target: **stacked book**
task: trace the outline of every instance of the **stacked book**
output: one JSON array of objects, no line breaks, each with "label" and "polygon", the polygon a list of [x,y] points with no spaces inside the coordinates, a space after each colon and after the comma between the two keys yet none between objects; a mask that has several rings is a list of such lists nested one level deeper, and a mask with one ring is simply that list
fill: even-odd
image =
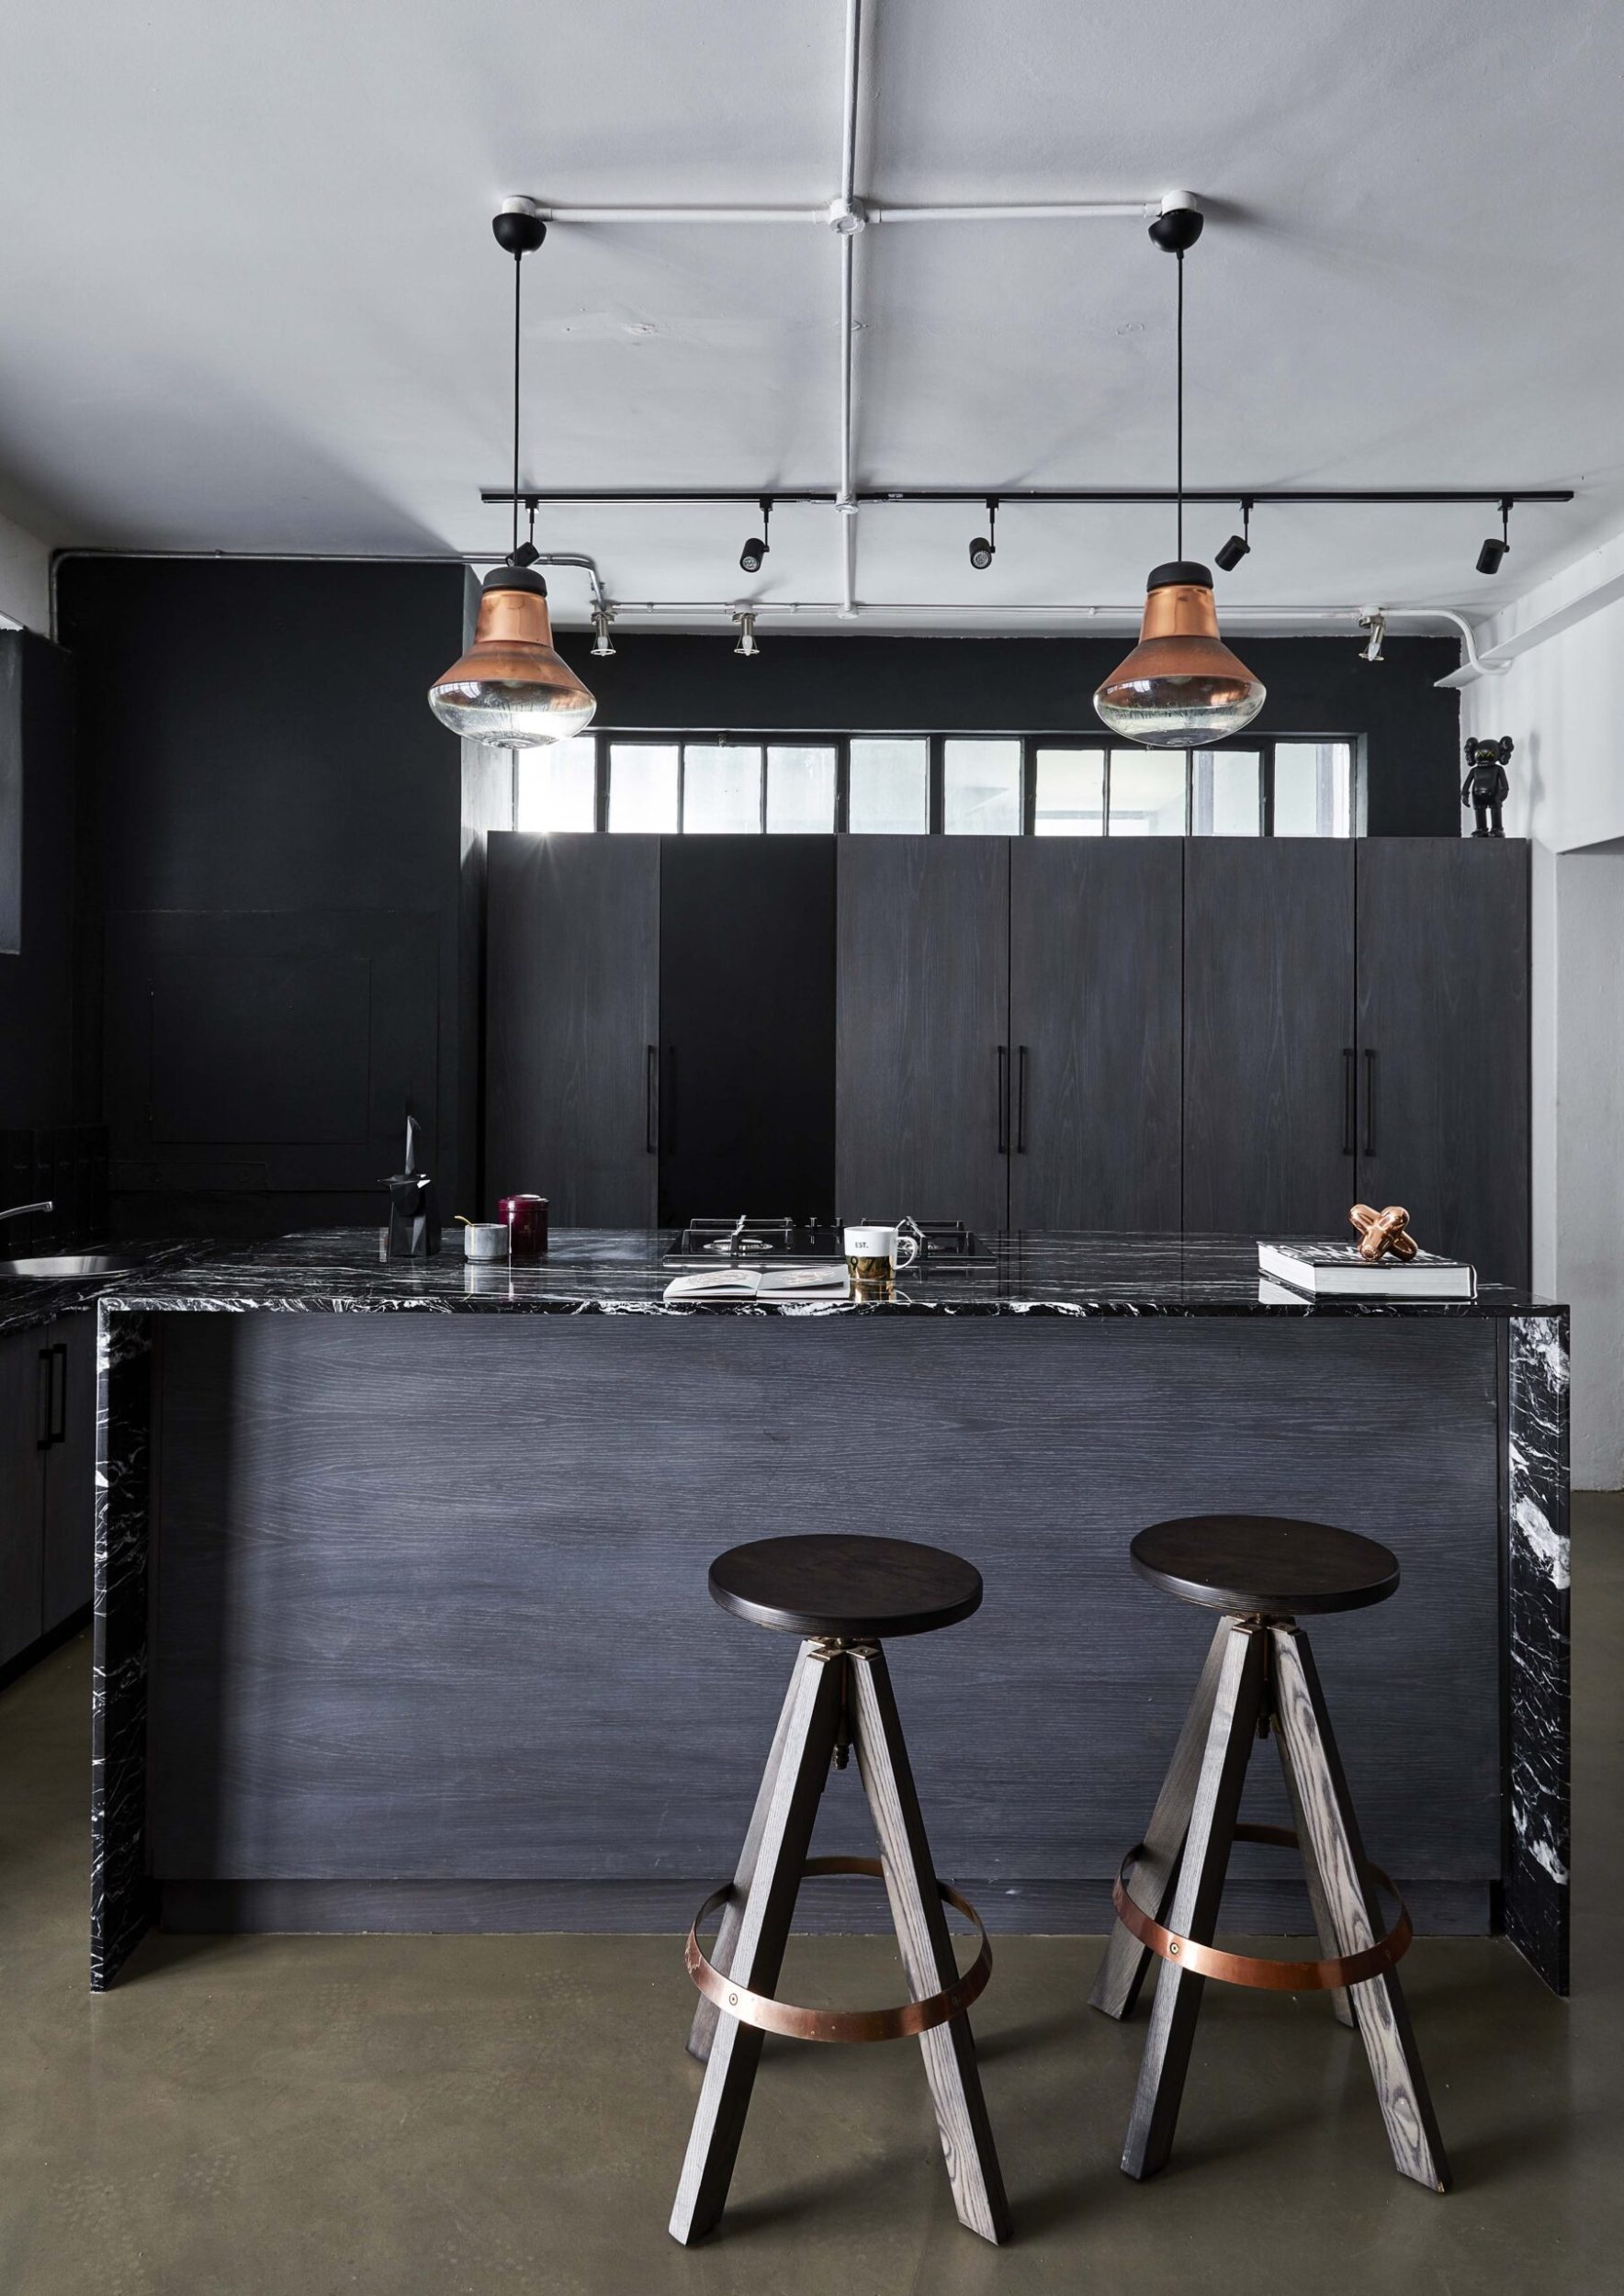
[{"label": "stacked book", "polygon": [[1471,1300],[1476,1297],[1476,1270],[1472,1265],[1419,1250],[1412,1259],[1403,1260],[1389,1256],[1374,1262],[1362,1258],[1357,1243],[1258,1243],[1261,1297],[1273,1297],[1272,1286],[1285,1287],[1291,1296],[1314,1298],[1383,1297],[1424,1300]]}]

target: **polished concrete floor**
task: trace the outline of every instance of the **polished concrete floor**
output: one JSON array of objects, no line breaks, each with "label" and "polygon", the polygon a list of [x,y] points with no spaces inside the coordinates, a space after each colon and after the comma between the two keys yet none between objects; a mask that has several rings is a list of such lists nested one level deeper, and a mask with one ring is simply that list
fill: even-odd
[{"label": "polished concrete floor", "polygon": [[[1509,1949],[1488,1941],[1421,1941],[1404,1975],[1457,2181],[1440,2200],[1393,2174],[1360,2050],[1317,2003],[1209,1988],[1172,2167],[1141,2189],[1116,2167],[1144,2024],[1118,2028],[1085,2009],[1096,1940],[998,1940],[996,1978],[975,2016],[1018,2235],[997,2253],[958,2229],[952,2212],[913,2046],[840,2051],[769,2043],[724,2229],[702,2249],[679,2250],[663,2230],[700,2074],[681,2047],[693,1998],[671,1938],[152,1939],[115,1993],[96,2000],[85,1986],[86,1642],[70,1645],[0,1697],[0,2289],[8,2296],[457,2296],[534,2290],[547,2295],[953,2296],[1080,2290],[1147,2296],[1344,2296],[1379,2290],[1415,2296],[1597,2296],[1624,2288],[1624,1500],[1580,1502],[1575,1568],[1576,1992],[1555,2002]],[[785,1979],[806,1998],[889,1998],[895,1953],[876,1940],[798,1941]]]}]

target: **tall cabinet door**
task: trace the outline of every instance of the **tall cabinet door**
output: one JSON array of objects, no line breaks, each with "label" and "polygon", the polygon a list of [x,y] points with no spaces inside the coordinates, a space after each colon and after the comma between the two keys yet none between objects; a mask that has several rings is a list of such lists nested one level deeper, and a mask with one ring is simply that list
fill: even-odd
[{"label": "tall cabinet door", "polygon": [[1526,1285],[1529,1279],[1528,846],[1522,840],[1396,838],[1364,839],[1358,847],[1359,1192],[1366,1200],[1404,1203],[1425,1247],[1473,1261],[1485,1279]]},{"label": "tall cabinet door", "polygon": [[1182,839],[1020,838],[1010,844],[1010,1023],[1014,1103],[1009,1215],[1011,1227],[1177,1232],[1181,1219]]},{"label": "tall cabinet door", "polygon": [[1354,844],[1341,839],[1190,838],[1185,845],[1184,1227],[1189,1232],[1342,1237],[1356,1188],[1354,1115]]},{"label": "tall cabinet door", "polygon": [[553,1224],[644,1228],[655,1224],[658,1166],[658,979],[660,840],[655,836],[492,832],[488,844],[486,1213],[500,1195],[529,1189],[548,1197]]},{"label": "tall cabinet door", "polygon": [[842,836],[838,853],[837,944],[837,1187],[841,1219],[957,1219],[989,1235],[1007,1224],[1010,1115],[1008,1029],[1009,841],[1001,838]]},{"label": "tall cabinet door", "polygon": [[665,838],[661,862],[660,1000],[663,1087],[660,1187],[661,1223],[743,1212],[828,1221],[835,1215],[835,839],[818,835],[761,837],[686,834]]}]

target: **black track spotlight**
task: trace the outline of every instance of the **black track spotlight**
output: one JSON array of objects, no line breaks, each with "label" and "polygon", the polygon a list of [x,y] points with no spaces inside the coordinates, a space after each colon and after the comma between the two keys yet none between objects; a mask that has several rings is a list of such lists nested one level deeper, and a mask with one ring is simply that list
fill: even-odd
[{"label": "black track spotlight", "polygon": [[1481,575],[1493,576],[1498,573],[1509,547],[1508,521],[1512,501],[1508,497],[1501,501],[1502,534],[1500,538],[1488,537],[1483,541],[1476,560],[1476,569]]},{"label": "black track spotlight", "polygon": [[968,546],[969,562],[976,570],[987,570],[996,554],[996,520],[998,501],[990,498],[986,504],[988,522],[987,535],[974,537]]},{"label": "black track spotlight", "polygon": [[1249,519],[1252,501],[1242,499],[1242,534],[1231,535],[1214,554],[1214,563],[1225,572],[1232,572],[1250,551],[1249,534]]},{"label": "black track spotlight", "polygon": [[758,573],[770,548],[768,537],[772,503],[769,499],[762,499],[760,504],[762,520],[762,531],[760,536],[750,536],[745,543],[739,561],[741,570],[750,574]]}]

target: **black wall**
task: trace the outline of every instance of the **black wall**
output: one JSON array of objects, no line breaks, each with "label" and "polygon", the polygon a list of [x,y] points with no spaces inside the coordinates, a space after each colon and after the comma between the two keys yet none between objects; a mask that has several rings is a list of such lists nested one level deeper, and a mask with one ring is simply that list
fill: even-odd
[{"label": "black wall", "polygon": [[[0,869],[8,879],[4,907],[9,919],[20,897],[20,941],[7,934],[0,942],[0,1131],[67,1125],[75,1115],[73,1081],[74,761],[73,749],[71,664],[59,649],[29,632],[0,632],[0,837],[7,840]],[[15,839],[19,806],[21,838]]]},{"label": "black wall", "polygon": [[378,1176],[396,1169],[407,1106],[427,1127],[448,1212],[457,1207],[457,1109],[472,1086],[458,1024],[459,748],[426,708],[426,687],[460,647],[464,580],[459,566],[269,565],[69,558],[59,568],[59,635],[78,671],[83,917],[78,1004],[86,1072],[111,1127],[115,1223],[126,1232],[189,1230],[239,1235],[374,1216]]},{"label": "black wall", "polygon": [[[1091,693],[1128,648],[1125,639],[798,637],[764,633],[759,658],[742,661],[732,653],[734,636],[645,636],[630,628],[619,632],[615,657],[594,660],[583,634],[565,633],[559,647],[599,699],[598,722],[615,728],[978,730],[1100,733]],[[1364,737],[1369,834],[1459,836],[1459,697],[1433,681],[1459,666],[1459,648],[1452,639],[1389,638],[1383,661],[1370,665],[1349,636],[1256,638],[1247,634],[1238,649],[1269,689],[1257,730],[1267,735],[1351,735]]]}]

